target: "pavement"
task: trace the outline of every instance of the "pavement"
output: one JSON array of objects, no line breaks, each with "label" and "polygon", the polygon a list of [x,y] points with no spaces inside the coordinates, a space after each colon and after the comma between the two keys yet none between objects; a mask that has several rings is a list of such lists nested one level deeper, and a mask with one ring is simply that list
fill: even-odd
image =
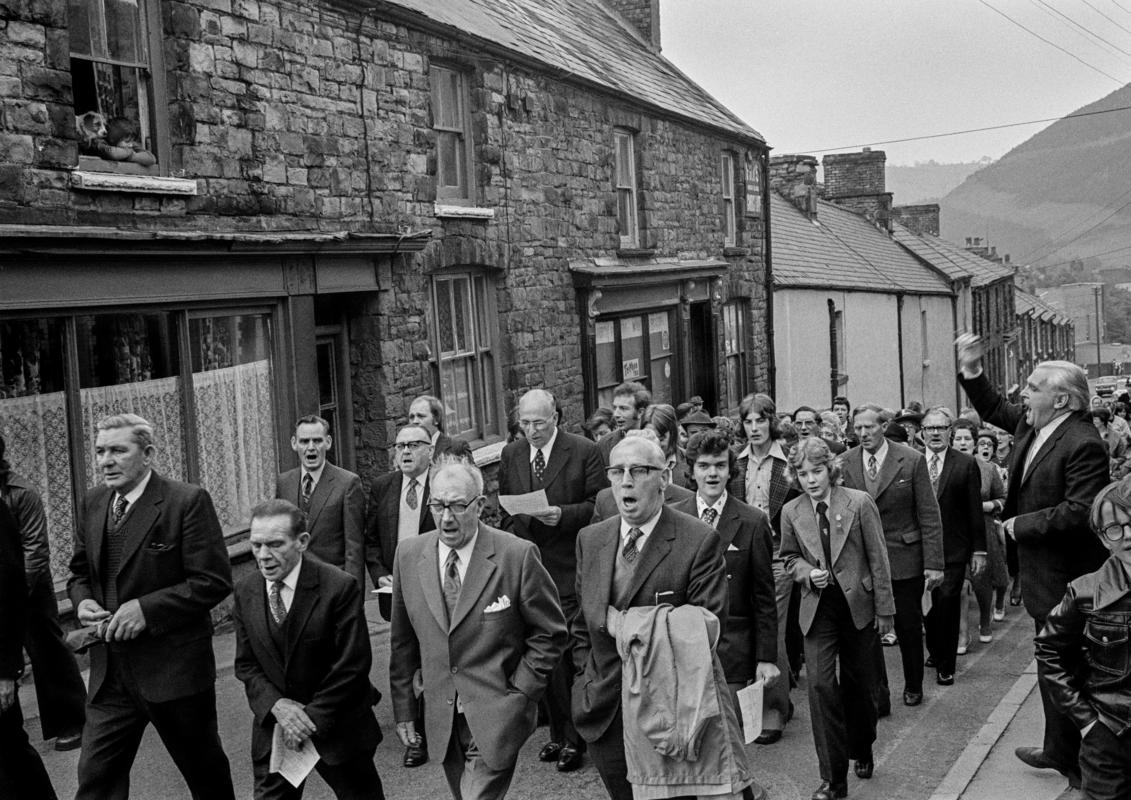
[{"label": "pavement", "polygon": [[[976,645],[960,662],[958,677],[962,690],[930,688],[924,706],[915,710],[893,705],[893,717],[883,722],[876,747],[877,777],[863,782],[850,777],[850,796],[857,800],[898,797],[922,800],[1076,800],[1078,793],[1067,791],[1066,780],[1054,772],[1033,770],[1015,759],[1014,748],[1039,744],[1043,723],[1035,663],[1031,661],[1031,623],[1021,609],[1011,608],[1005,623],[996,623],[993,645]],[[752,766],[774,800],[806,800],[816,784],[816,767],[803,688],[793,694],[799,712],[780,745],[752,751]],[[223,741],[232,764],[237,796],[250,796],[250,718],[241,686],[232,675],[235,646],[232,630],[221,630],[213,640],[218,670],[217,699]],[[538,763],[534,755],[546,738],[540,730],[524,746],[510,795],[541,800],[605,798],[605,793],[589,760],[581,771],[564,776]],[[404,770],[398,763],[403,750],[394,738],[388,694],[376,710],[387,739],[377,752],[377,763],[388,797],[441,798],[449,796],[439,769]],[[170,798],[185,796],[184,784],[150,728],[134,768],[136,797]],[[60,797],[73,797],[77,751],[58,753],[39,740],[34,686],[26,679],[19,692],[29,734],[42,755]],[[365,605],[375,657],[372,680],[384,693],[387,689],[388,625],[380,618],[375,601]],[[318,778],[310,779],[306,798],[333,797]],[[888,648],[889,674],[898,674],[898,648]]]}]

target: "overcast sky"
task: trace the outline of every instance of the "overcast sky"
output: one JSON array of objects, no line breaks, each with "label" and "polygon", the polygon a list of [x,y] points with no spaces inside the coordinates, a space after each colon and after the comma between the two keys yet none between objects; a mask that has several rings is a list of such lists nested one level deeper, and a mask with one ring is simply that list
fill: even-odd
[{"label": "overcast sky", "polygon": [[[813,153],[820,149],[848,150],[873,142],[1062,116],[1110,93],[1131,80],[1131,0],[870,0],[660,0],[663,54],[767,138],[776,153]],[[887,152],[889,165],[931,160],[942,162],[973,161],[986,156],[997,158],[1045,126],[1029,125],[999,131],[874,146]],[[993,8],[1073,54],[1068,55],[1013,24]]]}]

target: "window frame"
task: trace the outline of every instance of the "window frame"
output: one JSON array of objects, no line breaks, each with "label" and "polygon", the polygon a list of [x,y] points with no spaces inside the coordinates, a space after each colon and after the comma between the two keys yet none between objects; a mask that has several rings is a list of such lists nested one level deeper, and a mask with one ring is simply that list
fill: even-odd
[{"label": "window frame", "polygon": [[[727,408],[737,408],[746,394],[749,383],[749,328],[748,321],[750,306],[749,301],[744,299],[733,299],[722,305],[725,372],[727,376]],[[735,370],[736,381],[732,381],[730,366],[733,360],[736,365]],[[732,338],[732,319],[735,334]],[[736,345],[732,350],[732,343]]]},{"label": "window frame", "polygon": [[[639,248],[641,240],[641,218],[639,206],[639,191],[636,144],[637,132],[627,128],[613,128],[614,192],[616,196],[616,216],[620,247],[624,249]],[[627,158],[621,158],[621,142],[627,142]],[[622,220],[622,208],[632,210],[628,216]]]},{"label": "window frame", "polygon": [[[502,406],[503,386],[498,354],[499,335],[497,327],[496,284],[494,276],[485,269],[474,267],[464,267],[437,272],[429,280],[429,325],[432,342],[430,362],[432,374],[432,392],[445,406],[444,431],[447,435],[466,439],[474,446],[502,440],[506,429],[505,413]],[[454,286],[461,280],[467,280],[467,296],[470,300],[468,327],[472,346],[461,351],[444,352],[440,327],[438,283],[447,281]],[[469,362],[474,385],[469,386],[472,426],[466,429],[456,429],[453,425],[453,414],[458,420],[458,411],[448,413],[449,404],[455,409],[453,398],[446,398],[443,390],[445,365],[458,362]],[[455,293],[449,290],[448,299],[452,305],[450,318],[455,319]],[[490,391],[483,390],[489,383]]]},{"label": "window frame", "polygon": [[[69,59],[114,65],[137,69],[139,74],[139,85],[144,76],[146,100],[150,119],[147,127],[144,120],[138,119],[139,137],[151,139],[152,152],[157,162],[150,167],[130,162],[118,162],[80,153],[78,157],[78,169],[123,174],[166,176],[172,174],[171,158],[172,154],[170,126],[168,116],[168,97],[164,59],[164,38],[160,0],[137,0],[141,33],[140,40],[146,50],[144,61],[126,62],[110,58],[96,58],[88,54],[74,53],[68,44]],[[73,70],[67,68],[74,81]],[[96,0],[101,4],[105,0]]]},{"label": "window frame", "polygon": [[724,246],[729,247],[738,246],[737,195],[736,189],[735,156],[731,151],[722,151],[720,157],[721,208],[724,238]]},{"label": "window frame", "polygon": [[[683,380],[682,362],[685,355],[676,308],[671,306],[661,306],[619,311],[601,315],[594,320],[594,346],[592,362],[593,388],[593,397],[597,406],[601,405],[601,390],[610,390],[624,381],[639,381],[654,394],[655,382],[652,367],[655,357],[652,351],[650,318],[654,315],[663,314],[667,316],[669,344],[667,357],[671,359],[671,375],[667,376],[671,397],[666,400],[660,399],[655,402],[670,402],[681,395]],[[641,319],[641,373],[627,378],[623,370],[624,359],[621,321],[633,318]],[[600,383],[599,346],[596,337],[597,326],[606,323],[613,324],[614,363],[617,367],[617,379],[611,383]]]},{"label": "window frame", "polygon": [[[474,151],[470,116],[470,95],[467,71],[449,64],[434,63],[429,66],[429,76],[431,101],[430,108],[432,129],[436,137],[434,155],[435,159],[436,199],[456,205],[472,205],[475,199],[474,168]],[[456,152],[462,152],[463,158],[462,169],[456,169],[463,181],[463,186],[445,186],[440,183],[443,174],[441,141],[444,135],[453,135],[457,137]],[[457,104],[455,125],[441,125],[443,98],[439,74],[452,75],[457,82],[455,97]]]}]

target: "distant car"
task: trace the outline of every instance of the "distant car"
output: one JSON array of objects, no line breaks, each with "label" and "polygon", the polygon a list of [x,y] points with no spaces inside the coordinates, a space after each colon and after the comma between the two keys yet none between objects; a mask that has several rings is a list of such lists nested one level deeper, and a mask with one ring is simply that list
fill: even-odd
[{"label": "distant car", "polygon": [[1108,397],[1113,395],[1118,385],[1118,381],[1116,377],[1112,376],[1098,378],[1095,384],[1094,390],[1097,395],[1103,397]]}]

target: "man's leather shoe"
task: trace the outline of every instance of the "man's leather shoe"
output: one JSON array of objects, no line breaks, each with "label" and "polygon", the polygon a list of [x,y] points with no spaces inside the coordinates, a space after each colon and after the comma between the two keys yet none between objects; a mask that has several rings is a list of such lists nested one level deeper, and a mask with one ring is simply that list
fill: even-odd
[{"label": "man's leather shoe", "polygon": [[955,680],[953,673],[944,673],[940,671],[937,675],[936,681],[939,686],[950,686],[954,684]]},{"label": "man's leather shoe", "polygon": [[753,740],[755,744],[764,745],[768,745],[773,744],[780,740],[782,736],[782,730],[765,730]]},{"label": "man's leather shoe", "polygon": [[937,665],[933,657],[934,656],[927,656],[923,665],[927,668],[933,668]]},{"label": "man's leather shoe", "polygon": [[1042,748],[1032,747],[1019,747],[1015,749],[1015,754],[1017,758],[1027,765],[1036,769],[1050,769],[1059,770],[1059,766],[1053,761],[1046,756]]},{"label": "man's leather shoe", "polygon": [[825,780],[812,795],[812,800],[837,800],[847,797],[847,783],[831,783]]},{"label": "man's leather shoe", "polygon": [[407,745],[403,760],[403,766],[407,768],[412,768],[424,765],[428,760],[428,755],[425,747],[422,743],[418,745]]},{"label": "man's leather shoe", "polygon": [[583,758],[581,752],[576,748],[568,744],[561,747],[556,767],[559,772],[570,772],[579,768],[582,764]]},{"label": "man's leather shoe", "polygon": [[538,755],[538,759],[543,762],[557,762],[563,749],[562,743],[550,741],[540,751]]},{"label": "man's leather shoe", "polygon": [[863,779],[870,779],[874,771],[874,761],[872,757],[865,759],[859,759],[854,762],[854,772],[857,777]]},{"label": "man's leather shoe", "polygon": [[55,740],[54,748],[56,751],[63,752],[81,748],[82,738],[81,730],[77,732],[61,735]]},{"label": "man's leather shoe", "polygon": [[903,691],[903,701],[906,706],[917,706],[921,704],[923,697],[922,692]]}]

